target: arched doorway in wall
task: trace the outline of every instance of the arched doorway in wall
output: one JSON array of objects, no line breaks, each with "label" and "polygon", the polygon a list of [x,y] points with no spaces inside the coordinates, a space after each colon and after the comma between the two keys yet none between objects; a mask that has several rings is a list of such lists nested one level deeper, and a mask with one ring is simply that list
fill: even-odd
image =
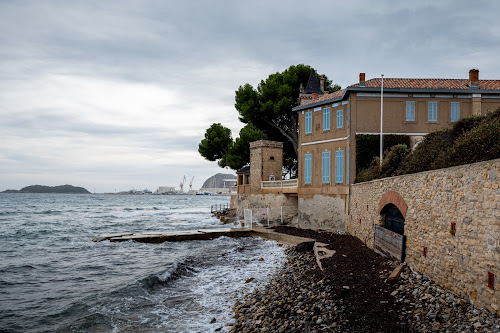
[{"label": "arched doorway in wall", "polygon": [[384,207],[383,211],[385,211],[385,215],[384,222],[385,228],[398,234],[404,235],[404,225],[405,219],[402,214],[398,207],[393,204],[389,204]]},{"label": "arched doorway in wall", "polygon": [[380,223],[375,228],[375,240],[374,249],[382,254],[396,258],[404,262],[405,256],[405,246],[406,242],[405,229],[405,220],[408,207],[403,198],[396,192],[391,191],[387,191],[382,197],[379,202]]}]

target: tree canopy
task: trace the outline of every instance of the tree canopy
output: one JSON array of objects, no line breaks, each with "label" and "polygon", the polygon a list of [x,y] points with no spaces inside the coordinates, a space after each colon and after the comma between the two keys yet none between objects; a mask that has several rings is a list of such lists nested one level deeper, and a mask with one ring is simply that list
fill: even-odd
[{"label": "tree canopy", "polygon": [[[211,161],[219,160],[219,165],[237,169],[250,161],[248,143],[260,139],[265,139],[284,142],[284,152],[283,160],[285,170],[292,175],[296,174],[297,166],[298,142],[298,114],[291,109],[298,105],[301,84],[306,87],[312,68],[307,65],[301,64],[291,66],[283,72],[271,74],[267,79],[260,82],[256,89],[248,83],[240,86],[235,95],[235,107],[239,114],[240,121],[247,124],[240,132],[240,137],[224,146],[224,140],[213,140],[213,142],[206,142],[205,140],[211,141],[213,124],[207,131],[205,138],[200,144],[199,151],[202,156]],[[340,89],[339,85],[334,85],[324,74],[325,91],[332,92]],[[214,151],[202,149],[202,146],[218,146]],[[212,154],[212,152],[225,152],[221,155],[217,154]]]},{"label": "tree canopy", "polygon": [[205,137],[200,143],[198,149],[199,153],[206,159],[210,161],[215,161],[219,160],[218,164],[222,167],[225,167],[224,159],[230,146],[232,145],[231,130],[225,127],[219,123],[214,123],[207,129],[205,133]]}]

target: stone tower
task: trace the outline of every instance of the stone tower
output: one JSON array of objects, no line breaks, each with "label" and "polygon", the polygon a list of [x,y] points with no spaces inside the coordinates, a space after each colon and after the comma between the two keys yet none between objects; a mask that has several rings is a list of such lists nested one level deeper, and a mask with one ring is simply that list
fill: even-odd
[{"label": "stone tower", "polygon": [[262,181],[268,181],[274,177],[275,180],[282,180],[283,154],[283,143],[274,141],[262,140],[250,142],[250,189],[251,193],[260,193]]}]

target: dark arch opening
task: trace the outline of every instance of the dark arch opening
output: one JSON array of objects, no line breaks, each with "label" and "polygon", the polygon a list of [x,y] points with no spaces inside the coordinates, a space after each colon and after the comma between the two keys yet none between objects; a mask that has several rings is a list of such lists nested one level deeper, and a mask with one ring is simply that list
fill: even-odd
[{"label": "dark arch opening", "polygon": [[387,204],[382,211],[382,213],[385,213],[385,228],[394,232],[401,235],[404,235],[404,227],[405,219],[402,214],[398,207],[393,204]]}]

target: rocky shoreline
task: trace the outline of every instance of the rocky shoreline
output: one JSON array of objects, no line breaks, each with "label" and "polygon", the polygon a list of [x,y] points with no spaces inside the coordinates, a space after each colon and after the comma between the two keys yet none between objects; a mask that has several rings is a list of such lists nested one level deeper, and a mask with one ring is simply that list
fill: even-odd
[{"label": "rocky shoreline", "polygon": [[235,318],[224,328],[229,332],[418,332],[500,332],[500,317],[483,308],[476,308],[465,300],[453,295],[419,274],[406,268],[395,285],[387,283],[386,279],[397,263],[381,256],[364,246],[357,238],[347,235],[301,230],[292,228],[282,232],[318,239],[337,252],[332,257],[323,261],[324,272],[319,269],[312,252],[291,248],[287,249],[288,260],[279,270],[270,283],[238,300],[233,308]]}]

